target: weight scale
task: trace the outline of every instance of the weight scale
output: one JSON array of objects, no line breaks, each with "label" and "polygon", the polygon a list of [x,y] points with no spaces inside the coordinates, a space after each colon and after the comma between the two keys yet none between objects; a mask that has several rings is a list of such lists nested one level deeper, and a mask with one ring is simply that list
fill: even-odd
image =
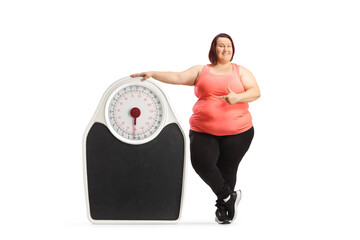
[{"label": "weight scale", "polygon": [[88,217],[91,222],[96,223],[139,222],[176,222],[180,217],[182,201],[185,158],[185,135],[164,93],[156,83],[150,79],[142,82],[140,78],[125,77],[117,81],[108,88],[104,94],[97,109],[84,134],[83,145],[84,167],[85,187]]}]

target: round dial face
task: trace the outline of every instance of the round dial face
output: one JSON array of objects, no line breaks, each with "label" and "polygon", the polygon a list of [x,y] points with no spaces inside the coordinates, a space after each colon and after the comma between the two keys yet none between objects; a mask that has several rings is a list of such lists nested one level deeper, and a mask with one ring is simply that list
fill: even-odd
[{"label": "round dial face", "polygon": [[148,87],[141,85],[129,85],[116,90],[115,92],[109,100],[107,112],[107,119],[108,123],[111,127],[112,132],[121,140],[132,143],[147,141],[155,135],[161,128],[164,117],[164,113],[162,101],[158,94],[153,90]]}]

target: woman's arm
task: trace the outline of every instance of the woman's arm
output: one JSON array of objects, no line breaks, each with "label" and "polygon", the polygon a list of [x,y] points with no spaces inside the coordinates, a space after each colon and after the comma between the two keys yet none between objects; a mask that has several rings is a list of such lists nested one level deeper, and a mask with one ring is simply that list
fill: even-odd
[{"label": "woman's arm", "polygon": [[219,96],[219,98],[222,98],[231,105],[240,102],[251,102],[256,100],[261,96],[259,87],[254,76],[253,75],[249,70],[241,66],[239,68],[240,77],[244,86],[245,90],[245,92],[237,94],[235,93],[228,87],[229,94],[225,96]]},{"label": "woman's arm", "polygon": [[163,72],[155,71],[145,72],[129,75],[132,77],[143,77],[142,80],[143,81],[151,77],[157,80],[165,83],[172,84],[184,85],[193,86],[203,66],[201,65],[196,65],[182,72]]}]

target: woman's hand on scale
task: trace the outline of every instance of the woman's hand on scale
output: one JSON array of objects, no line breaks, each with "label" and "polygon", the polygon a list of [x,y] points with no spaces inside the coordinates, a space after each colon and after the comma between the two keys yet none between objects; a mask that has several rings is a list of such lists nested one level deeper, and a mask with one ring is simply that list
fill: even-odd
[{"label": "woman's hand on scale", "polygon": [[146,81],[144,80],[151,78],[153,74],[152,72],[141,72],[143,73],[139,73],[130,75],[130,77],[134,78],[137,77],[144,77],[140,80],[142,81]]}]

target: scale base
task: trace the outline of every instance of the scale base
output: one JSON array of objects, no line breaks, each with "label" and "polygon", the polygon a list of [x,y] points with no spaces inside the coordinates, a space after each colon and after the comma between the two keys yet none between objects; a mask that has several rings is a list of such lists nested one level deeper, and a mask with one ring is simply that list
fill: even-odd
[{"label": "scale base", "polygon": [[116,220],[169,221],[178,220],[180,213],[183,182],[184,160],[184,136],[177,123],[172,123],[166,126],[155,139],[147,143],[139,145],[132,145],[119,141],[104,124],[95,122],[90,129],[86,138],[86,169],[89,212],[91,220]]}]

